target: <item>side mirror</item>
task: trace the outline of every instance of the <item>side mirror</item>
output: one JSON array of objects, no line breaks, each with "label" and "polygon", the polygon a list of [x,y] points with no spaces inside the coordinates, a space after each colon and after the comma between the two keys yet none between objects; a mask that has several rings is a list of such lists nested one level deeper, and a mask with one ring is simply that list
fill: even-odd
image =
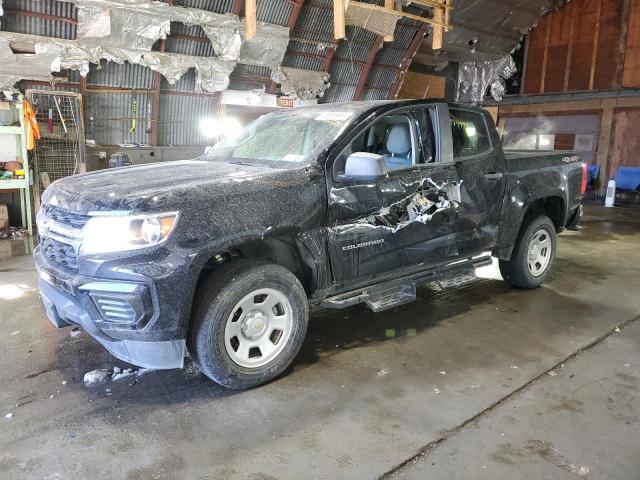
[{"label": "side mirror", "polygon": [[363,152],[355,152],[348,157],[346,161],[344,174],[339,179],[345,182],[372,182],[387,177],[387,171],[383,156],[378,154]]}]

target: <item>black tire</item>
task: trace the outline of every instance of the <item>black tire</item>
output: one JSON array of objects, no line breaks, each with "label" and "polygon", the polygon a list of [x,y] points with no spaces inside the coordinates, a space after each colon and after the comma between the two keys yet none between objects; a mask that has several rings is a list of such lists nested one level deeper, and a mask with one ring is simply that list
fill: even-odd
[{"label": "black tire", "polygon": [[[232,389],[246,389],[262,384],[280,375],[291,363],[298,353],[306,335],[309,312],[305,290],[295,276],[285,268],[265,261],[239,260],[224,266],[209,277],[200,287],[196,296],[188,343],[190,353],[197,367],[208,377],[219,384]],[[277,356],[264,366],[247,368],[238,364],[229,356],[225,344],[225,330],[227,322],[238,302],[253,291],[265,288],[273,289],[283,294],[290,303],[293,321],[290,334],[283,348]]]},{"label": "black tire", "polygon": [[[526,218],[517,240],[510,260],[500,260],[499,265],[500,271],[506,283],[512,286],[525,289],[532,289],[541,286],[550,274],[555,260],[556,252],[556,231],[553,223],[546,215],[532,215]],[[541,230],[547,235],[551,244],[549,251],[550,256],[547,264],[543,271],[537,276],[532,273],[529,267],[528,255],[531,242],[535,235]]]}]

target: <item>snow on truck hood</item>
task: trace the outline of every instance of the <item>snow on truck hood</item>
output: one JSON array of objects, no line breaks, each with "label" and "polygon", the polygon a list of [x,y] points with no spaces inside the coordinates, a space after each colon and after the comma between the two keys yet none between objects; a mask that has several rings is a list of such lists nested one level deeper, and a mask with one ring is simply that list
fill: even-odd
[{"label": "snow on truck hood", "polygon": [[242,184],[248,185],[258,178],[273,177],[275,182],[285,171],[257,165],[242,164],[202,160],[184,160],[102,170],[60,179],[51,184],[43,194],[42,202],[68,211],[85,214],[92,211],[122,210],[127,211],[152,211],[189,203],[190,190],[197,189],[200,195],[205,192],[210,197],[224,195],[243,188]]}]

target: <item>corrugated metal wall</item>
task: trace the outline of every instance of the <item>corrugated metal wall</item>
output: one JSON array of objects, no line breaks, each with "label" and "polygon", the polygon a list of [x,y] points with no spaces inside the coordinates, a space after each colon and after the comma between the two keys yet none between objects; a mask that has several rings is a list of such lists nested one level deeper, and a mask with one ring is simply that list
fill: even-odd
[{"label": "corrugated metal wall", "polygon": [[[103,62],[99,65],[91,65],[87,78],[84,102],[86,117],[92,116],[98,144],[151,143],[151,112],[157,105],[158,119],[157,142],[161,145],[199,145],[205,142],[198,131],[198,123],[202,117],[214,114],[216,109],[214,96],[195,94],[195,71],[191,68],[174,86],[169,83],[150,69],[138,65]],[[377,41],[376,34],[358,27],[347,27],[347,40],[336,43],[333,36],[332,0],[305,1],[299,10],[291,0],[259,0],[257,4],[257,20],[284,26],[295,23],[283,66],[319,71],[329,71],[332,85],[321,102],[353,101],[360,79],[367,80],[360,99],[386,99],[415,32],[412,22],[403,19],[396,29],[395,41],[378,50],[373,66],[366,64]],[[3,0],[4,16],[0,18],[0,29],[7,31],[75,40],[77,27],[77,9],[74,3],[56,0]],[[171,33],[164,43],[165,52],[207,57],[214,55],[213,48],[201,27],[172,21]],[[272,89],[274,85],[270,78],[270,69],[239,64],[231,75],[230,88],[243,90],[259,88]],[[234,0],[176,0],[173,4],[221,13],[231,12],[235,4]],[[59,76],[65,90],[80,91],[81,81],[78,72],[60,72]],[[131,133],[133,100],[137,101],[137,129]],[[52,87],[36,82],[24,82],[26,88],[48,89]],[[364,0],[380,4],[383,0]],[[159,49],[162,42],[157,42],[154,48]],[[421,13],[415,8],[411,13]]]},{"label": "corrugated metal wall", "polygon": [[207,139],[201,135],[199,127],[200,120],[206,117],[210,117],[216,106],[216,99],[212,96],[187,96],[167,94],[161,94],[158,123],[158,143],[162,145],[207,145]]},{"label": "corrugated metal wall", "polygon": [[[140,92],[121,91],[119,92],[92,92],[84,98],[85,119],[93,118],[93,124],[95,128],[95,139],[98,144],[105,145],[134,144],[149,144],[151,99],[149,94]],[[135,132],[131,132],[134,115],[134,99],[137,103],[136,128]]]}]

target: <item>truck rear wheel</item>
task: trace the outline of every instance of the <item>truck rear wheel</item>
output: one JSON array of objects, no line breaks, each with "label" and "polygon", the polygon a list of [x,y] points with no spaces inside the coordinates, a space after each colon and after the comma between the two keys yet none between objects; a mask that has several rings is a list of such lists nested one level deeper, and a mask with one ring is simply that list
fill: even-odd
[{"label": "truck rear wheel", "polygon": [[281,266],[261,261],[238,261],[227,265],[215,273],[200,287],[196,302],[189,338],[189,350],[196,364],[203,373],[216,382],[228,388],[241,389],[253,387],[271,380],[283,372],[295,358],[305,338],[308,321],[308,305],[304,288],[293,274]]},{"label": "truck rear wheel", "polygon": [[551,220],[545,215],[538,215],[526,219],[515,246],[510,260],[499,260],[499,266],[503,278],[509,285],[526,289],[533,289],[543,284],[550,272],[555,259],[556,249],[556,234],[555,227]]}]

